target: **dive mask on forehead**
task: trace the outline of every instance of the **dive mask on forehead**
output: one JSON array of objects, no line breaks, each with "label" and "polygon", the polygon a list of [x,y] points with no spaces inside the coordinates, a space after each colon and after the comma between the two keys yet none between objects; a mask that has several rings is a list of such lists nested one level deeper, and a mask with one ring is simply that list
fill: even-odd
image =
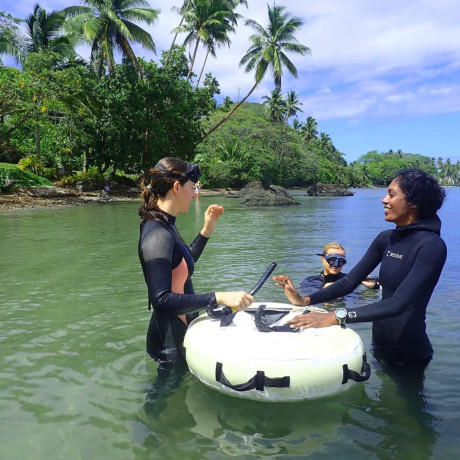
[{"label": "dive mask on forehead", "polygon": [[347,261],[346,260],[345,256],[342,254],[330,254],[326,255],[324,253],[318,254],[316,254],[325,258],[329,266],[334,267],[341,267],[345,265]]},{"label": "dive mask on forehead", "polygon": [[164,167],[159,164],[156,165],[155,168],[163,172],[160,174],[155,174],[150,177],[150,180],[166,176],[179,179],[186,178],[191,181],[195,183],[200,179],[201,173],[198,165],[186,162],[186,172],[184,175],[173,172],[167,171]]}]

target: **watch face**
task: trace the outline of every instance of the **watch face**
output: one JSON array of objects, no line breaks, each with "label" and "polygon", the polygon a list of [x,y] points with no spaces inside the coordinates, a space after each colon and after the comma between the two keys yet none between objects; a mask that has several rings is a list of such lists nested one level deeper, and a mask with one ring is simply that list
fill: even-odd
[{"label": "watch face", "polygon": [[343,319],[347,317],[347,310],[342,308],[338,309],[336,309],[335,312],[336,317],[340,319]]}]

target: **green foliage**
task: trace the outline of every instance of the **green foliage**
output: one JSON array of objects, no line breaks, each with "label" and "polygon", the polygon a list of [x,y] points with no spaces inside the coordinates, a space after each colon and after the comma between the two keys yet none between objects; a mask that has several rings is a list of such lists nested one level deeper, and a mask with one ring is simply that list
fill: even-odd
[{"label": "green foliage", "polygon": [[450,159],[444,160],[441,158],[436,159],[436,164],[438,173],[438,177],[442,185],[451,186],[460,186],[460,163],[458,160],[454,165]]},{"label": "green foliage", "polygon": [[62,185],[69,186],[75,185],[79,182],[83,181],[98,182],[103,182],[105,179],[104,175],[95,169],[92,169],[85,173],[81,172],[76,174],[68,176],[63,177],[61,181]]},{"label": "green foliage", "polygon": [[[54,53],[32,53],[25,59],[23,72],[9,68],[0,68],[0,113],[3,117],[3,123],[0,123],[0,138],[4,140],[2,147],[2,158],[6,158],[11,149],[10,161],[15,161],[16,156],[24,157],[34,154],[42,161],[45,167],[67,166],[72,163],[75,167],[81,164],[81,153],[72,148],[80,136],[80,130],[75,128],[71,114],[83,114],[85,119],[90,116],[87,99],[88,82],[95,80],[85,67],[76,67],[57,70],[52,70],[59,57]],[[65,148],[75,152],[75,158],[71,158],[59,156]]]},{"label": "green foliage", "polygon": [[182,158],[191,158],[197,144],[201,138],[201,117],[207,116],[213,105],[213,89],[206,88],[194,90],[187,81],[179,78],[171,78],[171,74],[153,62],[149,63],[139,60],[144,77],[140,79],[132,66],[127,63],[115,66],[113,72],[100,80],[94,89],[93,95],[98,111],[96,119],[87,121],[85,129],[88,134],[88,160],[102,171],[111,166],[116,169],[132,171],[138,171],[149,168],[164,156],[174,156]]},{"label": "green foliage", "polygon": [[14,165],[9,165],[4,163],[0,163],[0,184],[4,185],[10,180],[14,180],[21,181],[14,185],[16,186],[52,186],[53,184],[48,179],[39,176],[30,171],[22,171],[18,166]]},{"label": "green foliage", "polygon": [[24,171],[31,171],[35,174],[40,174],[43,170],[44,166],[42,162],[37,156],[38,155],[30,155],[20,160],[18,165],[21,170]]},{"label": "green foliage", "polygon": [[129,59],[136,68],[140,70],[137,59],[131,47],[131,43],[137,43],[146,49],[156,51],[155,44],[151,36],[146,30],[142,29],[138,23],[145,23],[151,26],[158,18],[159,10],[150,8],[148,2],[135,0],[113,0],[109,1],[91,0],[84,0],[85,6],[73,6],[66,8],[61,12],[68,18],[65,25],[66,30],[86,41],[90,41],[92,50],[91,57],[91,65],[100,78],[107,68],[111,73],[115,64],[114,51],[118,50],[125,58]]},{"label": "green foliage", "polygon": [[[261,104],[244,104],[232,118],[198,147],[198,154],[195,158],[203,172],[204,178],[210,187],[240,187],[251,181],[259,180],[266,186],[273,184],[289,187],[310,185],[320,180],[339,183],[343,175],[341,171],[347,168],[340,152],[324,152],[318,144],[304,145],[302,138],[293,128],[279,124],[275,125],[265,117],[264,108]],[[205,124],[212,125],[219,116],[219,110]]]},{"label": "green foliage", "polygon": [[374,150],[362,156],[355,162],[350,165],[353,172],[352,177],[353,181],[351,185],[356,186],[368,185],[379,186],[387,186],[390,182],[400,170],[411,168],[419,168],[431,174],[436,175],[436,167],[434,159],[417,154],[405,153],[400,150],[396,152],[390,151],[383,153],[379,153]]}]

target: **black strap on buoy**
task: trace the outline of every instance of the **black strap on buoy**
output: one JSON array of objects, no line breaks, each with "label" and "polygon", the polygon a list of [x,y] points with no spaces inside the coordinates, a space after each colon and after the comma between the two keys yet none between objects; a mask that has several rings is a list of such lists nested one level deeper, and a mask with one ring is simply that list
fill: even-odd
[{"label": "black strap on buoy", "polygon": [[369,379],[371,374],[371,370],[370,366],[367,362],[366,353],[363,356],[363,364],[361,374],[355,371],[349,369],[347,364],[343,364],[343,377],[342,384],[346,384],[349,379],[358,382],[363,382]]},{"label": "black strap on buoy", "polygon": [[233,390],[242,392],[254,389],[262,392],[267,387],[286,388],[290,388],[290,377],[288,376],[274,378],[266,377],[264,371],[257,371],[255,376],[244,383],[234,385],[230,383],[223,373],[222,364],[223,363],[217,362],[215,375],[216,381]]},{"label": "black strap on buoy", "polygon": [[[291,312],[289,311],[277,313],[271,313],[267,316],[264,312],[266,305],[260,305],[257,310],[254,317],[254,321],[257,328],[259,332],[300,332],[300,328],[292,329],[289,324],[278,326],[270,326],[278,321]],[[310,309],[306,309],[300,314],[305,314],[310,313]]]},{"label": "black strap on buoy", "polygon": [[[229,307],[221,307],[216,303],[214,304],[209,304],[206,308],[207,313],[209,317],[216,318],[221,318],[221,327],[228,326],[232,321],[236,313]],[[271,274],[277,265],[273,261],[262,276],[256,284],[249,293],[250,295],[254,296],[256,293],[262,286]]]}]

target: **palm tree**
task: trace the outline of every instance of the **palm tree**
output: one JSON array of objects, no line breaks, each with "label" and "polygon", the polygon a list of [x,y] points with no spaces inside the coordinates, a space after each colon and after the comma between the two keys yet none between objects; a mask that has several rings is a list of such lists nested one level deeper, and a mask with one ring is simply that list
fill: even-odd
[{"label": "palm tree", "polygon": [[60,11],[53,11],[49,14],[36,3],[33,13],[25,20],[26,28],[26,33],[25,42],[27,53],[41,53],[47,51],[52,51],[64,57],[71,57],[75,55],[74,48],[71,38],[61,33],[65,20],[65,14]]},{"label": "palm tree", "polygon": [[234,0],[194,0],[185,14],[185,23],[176,29],[177,32],[188,32],[183,45],[190,45],[194,44],[194,49],[190,59],[191,60],[189,72],[187,76],[187,81],[191,78],[199,45],[202,43],[209,48],[213,49],[217,39],[221,43],[229,43],[228,37],[228,33],[235,31],[234,26],[237,22],[238,15],[233,11],[236,6]]},{"label": "palm tree", "polygon": [[114,66],[114,48],[120,50],[124,57],[129,57],[140,73],[141,71],[138,61],[132,49],[130,42],[138,43],[147,49],[156,52],[155,44],[150,34],[132,21],[142,21],[149,25],[153,24],[158,18],[159,10],[150,8],[147,0],[83,0],[84,6],[77,6],[69,7],[63,10],[67,17],[66,28],[71,31],[80,35],[91,44],[91,64],[97,67],[97,72],[100,77],[107,66],[110,73]]},{"label": "palm tree", "polygon": [[298,30],[304,23],[299,17],[289,17],[289,13],[284,13],[285,7],[273,5],[273,9],[268,6],[269,23],[267,29],[265,29],[255,21],[247,19],[246,24],[255,30],[256,34],[249,37],[253,44],[240,62],[240,64],[247,64],[246,72],[256,68],[256,74],[262,71],[264,75],[268,67],[271,67],[275,85],[280,88],[283,74],[283,65],[288,69],[291,74],[297,78],[297,69],[287,56],[284,51],[304,55],[311,52],[309,48],[300,44],[294,36],[294,32]]},{"label": "palm tree", "polygon": [[178,27],[175,30],[175,34],[172,42],[165,62],[164,67],[167,67],[169,62],[170,56],[179,32],[180,29],[181,31],[181,27],[185,18],[185,14],[186,14],[193,0],[185,0],[181,8],[173,7],[173,10],[175,10],[181,13],[181,20]]},{"label": "palm tree", "polygon": [[318,126],[316,121],[313,117],[309,116],[306,121],[306,123],[302,125],[301,132],[303,139],[303,143],[307,142],[308,143],[318,136]]},{"label": "palm tree", "polygon": [[[18,25],[21,21],[0,11],[0,57],[5,54],[14,58],[18,62],[22,62],[23,58],[23,53],[25,46],[18,30]],[[0,61],[0,65],[2,65],[1,60]]]},{"label": "palm tree", "polygon": [[286,106],[285,123],[286,125],[288,121],[292,116],[296,116],[298,112],[304,112],[300,109],[300,105],[304,105],[299,100],[297,95],[296,92],[292,90],[288,92],[286,100]]},{"label": "palm tree", "polygon": [[14,58],[18,62],[22,62],[24,58],[24,50],[25,46],[21,38],[14,30],[10,29],[5,29],[0,32],[0,56],[5,54]]},{"label": "palm tree", "polygon": [[224,45],[224,44],[230,47],[230,40],[228,37],[228,32],[234,31],[233,25],[229,30],[225,21],[215,27],[211,28],[208,41],[206,43],[207,52],[203,63],[199,77],[196,83],[196,87],[198,87],[202,77],[203,73],[209,54],[211,54],[214,58],[216,55],[216,51],[215,53],[216,46],[219,47]]},{"label": "palm tree", "polygon": [[302,129],[302,128],[304,124],[297,119],[299,118],[296,118],[293,120],[292,127],[296,133],[301,133]]},{"label": "palm tree", "polygon": [[320,135],[319,145],[322,150],[327,152],[331,152],[332,151],[334,147],[332,141],[330,137],[327,133],[321,132]]},{"label": "palm tree", "polygon": [[25,34],[23,37],[16,27],[12,27],[6,28],[0,36],[0,53],[5,53],[13,57],[19,62],[23,63],[26,56],[31,53],[42,53],[50,51],[56,53],[64,59],[73,59],[77,56],[74,49],[75,41],[72,36],[63,35],[62,31],[65,20],[65,14],[60,11],[52,11],[50,14],[38,4],[36,4],[31,15],[24,21],[25,25]]},{"label": "palm tree", "polygon": [[264,96],[262,99],[264,100],[263,104],[266,108],[266,111],[269,117],[275,124],[283,121],[286,115],[287,111],[287,104],[283,97],[279,88],[275,88],[271,93],[271,96]]},{"label": "palm tree", "polygon": [[235,106],[231,112],[218,123],[204,136],[203,140],[205,139],[231,117],[234,112],[247,100],[257,87],[265,75],[268,68],[271,68],[276,87],[281,87],[283,64],[293,76],[297,78],[297,70],[293,63],[286,56],[285,51],[299,54],[303,56],[310,52],[309,48],[299,43],[294,34],[303,24],[302,19],[295,17],[290,17],[290,13],[284,13],[285,7],[274,5],[272,9],[268,4],[268,25],[266,29],[256,22],[252,20],[247,20],[245,24],[254,29],[256,33],[250,37],[252,45],[248,50],[246,55],[241,59],[240,66],[246,64],[245,72],[249,72],[255,69],[255,82],[253,86],[244,98]]},{"label": "palm tree", "polygon": [[[229,44],[228,36],[228,32],[234,30],[226,30],[226,26],[225,22],[215,23],[217,34],[221,32],[223,40],[219,40],[219,38],[213,39],[214,34],[211,31],[210,38],[206,43],[207,52],[197,85],[198,86],[202,74],[209,54],[215,55],[215,44]],[[189,10],[193,10],[197,5],[197,0],[185,0],[181,8],[174,7],[173,9],[181,14],[181,20],[178,27],[174,29],[175,34],[168,53],[164,66],[167,67],[171,53],[179,32],[187,31],[187,27],[183,27],[183,23]],[[230,11],[233,12],[238,5],[243,4],[247,7],[247,0],[220,0],[220,5],[217,6],[224,9],[226,8]],[[241,16],[237,14],[233,14],[233,26],[237,24],[236,19]],[[214,3],[219,4],[219,0],[210,0],[210,3]]]},{"label": "palm tree", "polygon": [[216,58],[215,48],[225,45],[229,47],[231,42],[228,36],[230,32],[234,32],[237,25],[237,21],[241,16],[233,11],[239,4],[243,4],[247,7],[247,0],[232,0],[229,2],[223,1],[226,6],[233,14],[230,15],[230,23],[223,21],[219,24],[216,24],[210,28],[210,33],[208,42],[206,44],[207,51],[196,86],[198,88],[209,54]]}]

